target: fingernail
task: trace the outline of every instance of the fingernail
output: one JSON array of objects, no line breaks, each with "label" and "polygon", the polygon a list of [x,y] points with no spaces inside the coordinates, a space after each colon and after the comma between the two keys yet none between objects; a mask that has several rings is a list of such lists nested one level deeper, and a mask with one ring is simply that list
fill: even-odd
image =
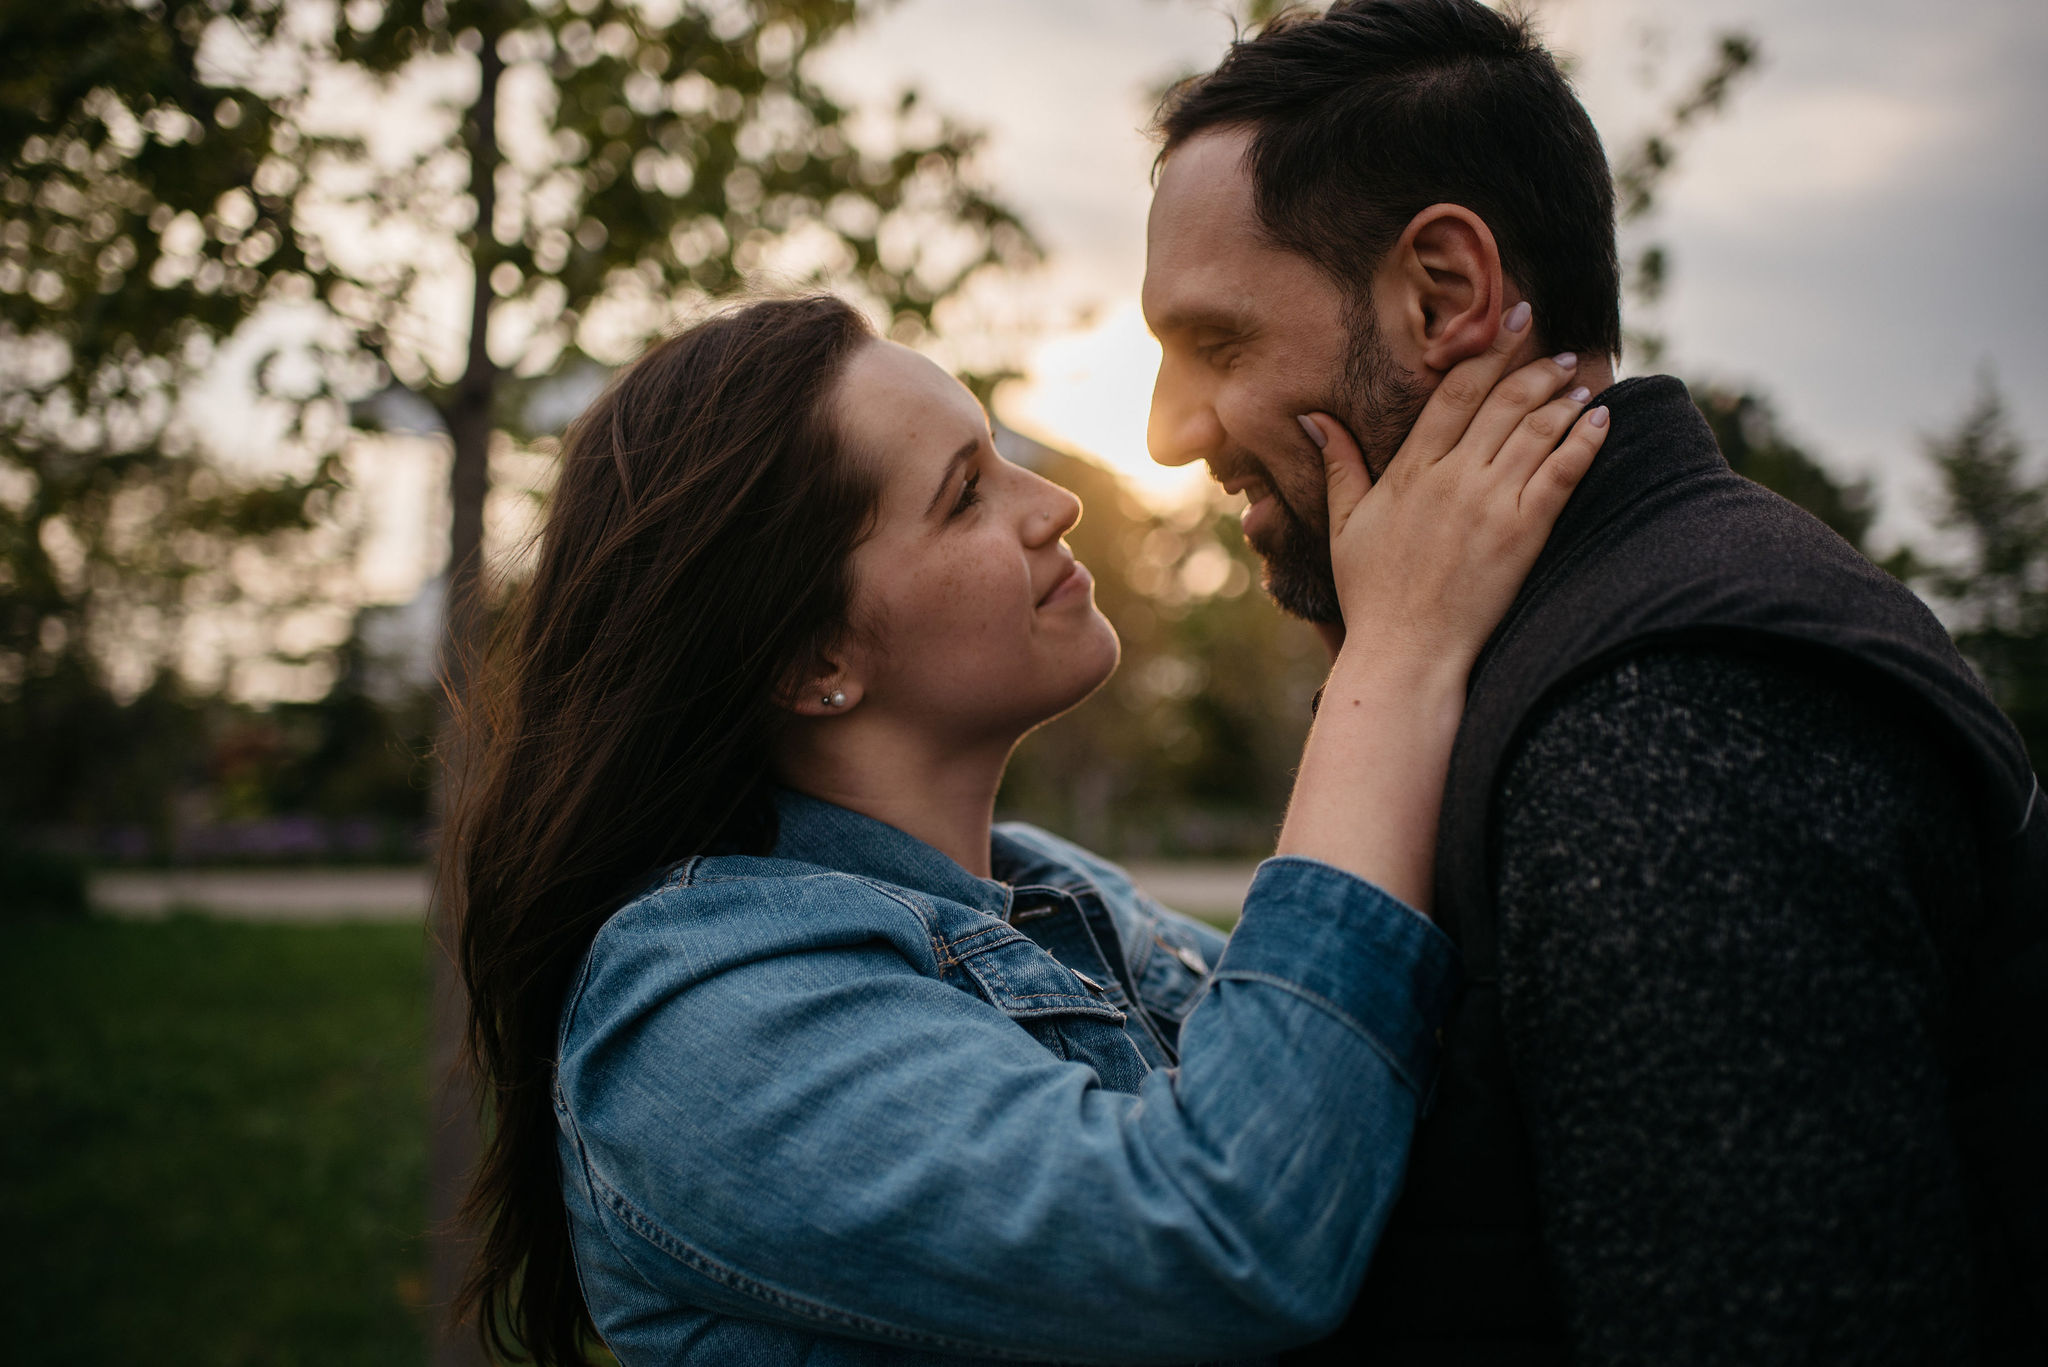
[{"label": "fingernail", "polygon": [[1586,419],[1589,426],[1595,428],[1603,428],[1607,426],[1609,419],[1609,410],[1603,406],[1591,410]]},{"label": "fingernail", "polygon": [[1587,387],[1579,386],[1572,389],[1568,396],[1573,403],[1584,403],[1590,396],[1590,391]]},{"label": "fingernail", "polygon": [[1575,368],[1578,360],[1576,353],[1570,352],[1564,352],[1553,357],[1553,363],[1562,369],[1569,370]]},{"label": "fingernail", "polygon": [[1503,325],[1509,333],[1520,333],[1527,327],[1532,315],[1531,305],[1525,300],[1513,306],[1504,317]]},{"label": "fingernail", "polygon": [[1325,448],[1327,440],[1319,425],[1310,417],[1306,415],[1298,415],[1297,420],[1313,444],[1319,449]]}]

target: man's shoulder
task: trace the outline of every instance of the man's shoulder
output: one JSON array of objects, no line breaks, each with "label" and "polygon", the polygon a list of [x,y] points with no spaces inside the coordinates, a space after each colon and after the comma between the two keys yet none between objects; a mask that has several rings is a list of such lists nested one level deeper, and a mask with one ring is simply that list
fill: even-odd
[{"label": "man's shoulder", "polygon": [[1578,826],[1571,810],[1600,806],[1624,824],[1741,827],[1756,835],[1828,837],[1880,840],[1879,831],[1919,826],[1962,838],[1958,814],[1965,809],[1958,758],[1935,716],[1871,665],[1831,652],[1747,641],[1710,639],[1652,645],[1605,663],[1552,693],[1533,713],[1500,771],[1497,791],[1502,833],[1508,838],[1543,838],[1548,813]]},{"label": "man's shoulder", "polygon": [[[1756,636],[1717,633],[1650,643],[1608,659],[1555,689],[1531,713],[1510,766],[1563,735],[1596,739],[1720,742],[1733,735],[1747,735],[1804,749],[1845,743],[1858,750],[1931,739],[1933,721],[1906,691],[1873,666],[1839,652]],[[1651,762],[1663,757],[1663,748],[1630,748],[1623,758]]]}]

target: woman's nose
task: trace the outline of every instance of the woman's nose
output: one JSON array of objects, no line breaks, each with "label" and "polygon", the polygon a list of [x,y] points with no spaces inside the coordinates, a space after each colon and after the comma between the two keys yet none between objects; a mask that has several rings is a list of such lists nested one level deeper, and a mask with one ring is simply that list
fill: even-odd
[{"label": "woman's nose", "polygon": [[1082,512],[1082,504],[1078,497],[1065,488],[1034,475],[1043,487],[1025,527],[1027,544],[1036,546],[1061,538],[1079,522]]}]

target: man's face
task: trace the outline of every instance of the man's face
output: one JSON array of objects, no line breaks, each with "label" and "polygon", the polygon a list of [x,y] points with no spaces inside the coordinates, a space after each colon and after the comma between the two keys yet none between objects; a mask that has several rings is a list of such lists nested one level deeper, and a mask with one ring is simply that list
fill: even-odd
[{"label": "man's face", "polygon": [[1155,462],[1177,466],[1201,459],[1225,489],[1249,496],[1242,524],[1248,542],[1265,562],[1267,590],[1284,610],[1311,621],[1334,622],[1340,617],[1330,569],[1322,458],[1297,422],[1297,415],[1325,411],[1346,422],[1375,474],[1385,467],[1428,395],[1385,349],[1370,306],[1355,306],[1337,283],[1302,256],[1269,245],[1257,226],[1245,131],[1219,130],[1194,137],[1175,150],[1162,167],[1150,214],[1142,308],[1164,352],[1151,406],[1148,443]]}]

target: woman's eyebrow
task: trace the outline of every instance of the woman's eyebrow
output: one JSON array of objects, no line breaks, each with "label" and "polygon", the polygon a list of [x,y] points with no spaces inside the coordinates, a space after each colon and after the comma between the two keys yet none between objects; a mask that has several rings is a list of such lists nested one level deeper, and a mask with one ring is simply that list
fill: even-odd
[{"label": "woman's eyebrow", "polygon": [[972,458],[979,449],[981,439],[977,438],[968,441],[951,456],[943,472],[941,480],[925,512],[928,517],[937,508],[952,480],[955,469],[963,462]]}]

